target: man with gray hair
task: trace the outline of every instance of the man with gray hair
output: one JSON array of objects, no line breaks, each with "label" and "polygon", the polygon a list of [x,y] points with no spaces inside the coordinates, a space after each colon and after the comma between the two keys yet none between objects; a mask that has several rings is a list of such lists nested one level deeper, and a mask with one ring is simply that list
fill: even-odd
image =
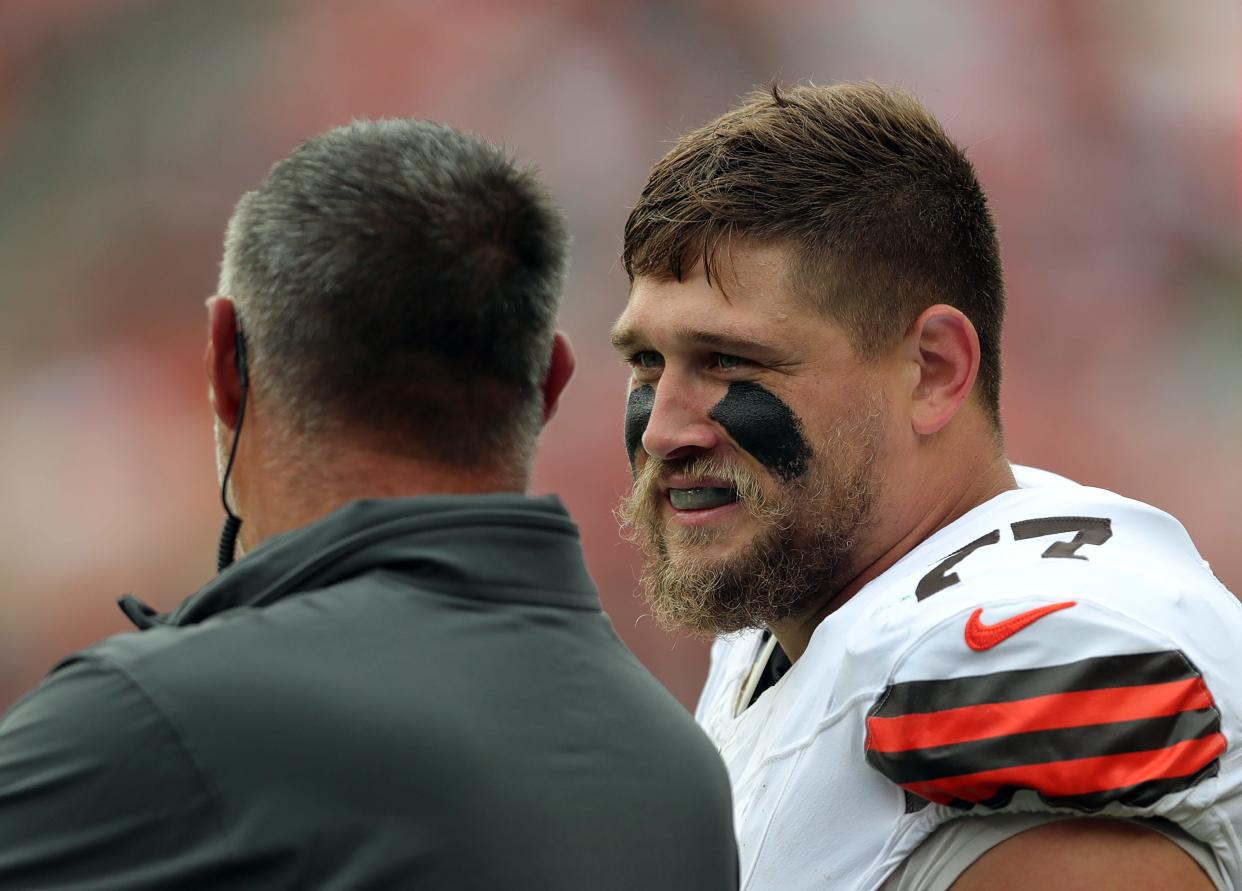
[{"label": "man with gray hair", "polygon": [[525,496],[535,444],[573,370],[573,353],[554,325],[564,283],[567,243],[563,220],[532,176],[482,140],[425,121],[356,122],[306,142],[238,203],[227,234],[219,295],[208,301],[207,366],[226,512],[218,576],[168,616],[127,597],[121,605],[142,632],[118,635],[65,660],[0,723],[0,887],[76,889],[230,888],[615,889],[719,889],[736,887],[736,862],[726,773],[706,738],[616,638],[586,572],[576,527],[556,498]]}]

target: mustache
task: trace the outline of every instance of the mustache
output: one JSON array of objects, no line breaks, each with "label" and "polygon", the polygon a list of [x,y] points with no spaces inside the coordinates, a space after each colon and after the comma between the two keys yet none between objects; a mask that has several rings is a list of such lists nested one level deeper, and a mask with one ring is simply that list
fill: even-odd
[{"label": "mustache", "polygon": [[786,528],[790,521],[790,508],[787,501],[771,490],[767,475],[756,472],[745,466],[713,455],[692,455],[681,458],[663,459],[649,456],[635,473],[631,492],[620,501],[615,512],[624,536],[629,540],[663,537],[656,531],[661,525],[661,505],[664,483],[675,474],[691,482],[709,482],[716,487],[723,483],[736,492],[737,500],[753,517],[765,525],[780,530]]},{"label": "mustache", "polygon": [[717,486],[722,482],[737,491],[739,500],[754,499],[761,490],[761,485],[756,476],[744,468],[715,456],[703,455],[693,455],[682,458],[668,460],[652,457],[648,458],[634,477],[634,494],[658,497],[666,480],[674,475],[682,476],[692,483],[710,481]]},{"label": "mustache", "polygon": [[632,491],[627,500],[632,508],[640,505],[651,517],[658,513],[667,480],[677,474],[680,484],[708,483],[717,487],[724,485],[734,490],[738,502],[751,513],[761,518],[776,520],[773,514],[773,498],[764,479],[757,473],[744,466],[713,455],[692,455],[669,460],[649,457],[635,475]]}]

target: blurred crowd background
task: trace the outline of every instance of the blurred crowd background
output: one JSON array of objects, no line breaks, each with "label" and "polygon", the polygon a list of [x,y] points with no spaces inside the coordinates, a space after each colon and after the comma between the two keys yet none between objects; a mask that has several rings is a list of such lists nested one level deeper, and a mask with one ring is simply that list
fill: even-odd
[{"label": "blurred crowd background", "polygon": [[1223,582],[1242,593],[1242,145],[1240,135],[1242,13],[1234,0],[780,0],[597,0],[0,0],[0,654],[0,707],[6,706],[66,653],[128,627],[114,601],[127,591],[166,610],[211,577],[220,518],[202,354],[206,297],[213,293],[222,231],[234,201],[304,137],[360,116],[410,115],[440,120],[500,142],[537,167],[567,210],[576,242],[564,322],[579,351],[579,373],[544,441],[535,490],[560,492],[583,529],[591,568],[620,635],[683,703],[692,704],[705,669],[705,644],[660,633],[636,596],[636,555],[618,539],[611,509],[629,481],[620,428],[627,374],[606,343],[609,325],[624,305],[628,285],[618,259],[622,224],[652,165],[679,132],[717,116],[756,84],[873,79],[914,90],[973,157],[998,217],[1009,288],[1004,415],[1011,457],[1149,501],[1181,518]]}]

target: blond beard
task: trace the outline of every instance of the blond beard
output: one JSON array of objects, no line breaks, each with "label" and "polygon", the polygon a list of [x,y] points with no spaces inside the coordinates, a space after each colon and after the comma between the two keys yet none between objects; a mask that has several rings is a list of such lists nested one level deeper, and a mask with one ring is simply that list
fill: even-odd
[{"label": "blond beard", "polygon": [[[653,617],[665,630],[685,630],[697,635],[709,636],[769,625],[800,615],[832,597],[853,573],[853,556],[860,534],[870,522],[879,484],[874,472],[885,413],[883,403],[877,399],[857,408],[835,425],[803,478],[779,485],[771,475],[706,455],[671,461],[648,457],[636,475],[631,493],[620,501],[616,511],[625,537],[639,546],[644,555],[643,588]],[[726,483],[737,490],[737,499],[757,530],[748,542],[727,559],[707,559],[695,553],[731,531],[704,526],[675,526],[666,522],[661,481],[673,473]]]}]

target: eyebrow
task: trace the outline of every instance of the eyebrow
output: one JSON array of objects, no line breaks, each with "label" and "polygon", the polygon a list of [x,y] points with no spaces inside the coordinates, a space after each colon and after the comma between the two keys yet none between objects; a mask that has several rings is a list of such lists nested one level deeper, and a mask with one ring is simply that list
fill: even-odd
[{"label": "eyebrow", "polygon": [[639,344],[643,341],[633,329],[626,327],[614,326],[611,332],[611,342],[614,348],[620,352],[626,352]]},{"label": "eyebrow", "polygon": [[[752,338],[726,332],[719,332],[688,328],[676,328],[669,333],[676,342],[711,347],[720,352],[762,353],[767,354],[775,352],[775,348]],[[626,327],[614,327],[611,336],[611,341],[615,349],[621,352],[626,352],[645,343],[646,339],[633,329]]]}]

